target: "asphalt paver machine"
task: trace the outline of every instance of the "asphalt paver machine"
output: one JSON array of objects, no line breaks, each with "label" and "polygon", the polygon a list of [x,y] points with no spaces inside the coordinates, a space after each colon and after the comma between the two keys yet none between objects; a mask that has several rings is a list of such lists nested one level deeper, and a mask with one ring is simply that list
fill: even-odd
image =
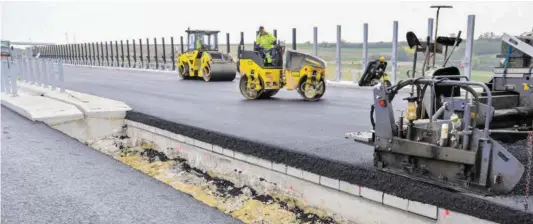
[{"label": "asphalt paver machine", "polygon": [[[521,181],[525,168],[525,162],[505,147],[502,141],[511,141],[525,137],[533,128],[533,62],[533,31],[516,37],[506,34],[502,35],[501,53],[498,57],[505,59],[494,70],[494,76],[486,83],[472,81],[461,75],[459,68],[452,66],[433,67],[426,70],[425,76],[409,78],[389,87],[380,83],[373,87],[374,102],[371,106],[370,118],[373,130],[369,132],[359,132],[347,133],[345,137],[374,147],[373,164],[379,170],[407,177],[454,190],[484,195],[501,194],[511,191]],[[428,36],[426,43],[422,44],[412,32],[407,33],[407,42],[421,52],[436,52],[444,47],[458,45],[460,38],[450,37],[435,37],[435,42],[431,43]],[[398,91],[406,87],[411,91],[403,97],[407,105],[406,110],[396,114],[392,102],[402,94]],[[431,57],[426,57],[424,64],[428,63]]]}]

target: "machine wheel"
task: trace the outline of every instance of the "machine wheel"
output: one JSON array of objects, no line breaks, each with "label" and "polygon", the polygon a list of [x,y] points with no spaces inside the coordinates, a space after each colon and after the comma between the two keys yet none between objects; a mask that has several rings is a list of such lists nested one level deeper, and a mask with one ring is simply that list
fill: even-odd
[{"label": "machine wheel", "polygon": [[260,79],[261,90],[257,91],[253,90],[247,88],[248,80],[248,78],[244,75],[240,78],[239,87],[241,93],[246,99],[253,100],[260,98],[263,94],[264,92],[263,83]]},{"label": "machine wheel", "polygon": [[184,65],[178,67],[178,72],[181,78],[186,80],[191,79],[189,72],[189,67],[188,63],[184,63]]},{"label": "machine wheel", "polygon": [[308,79],[304,79],[300,84],[298,88],[298,93],[307,101],[318,101],[324,94],[326,90],[326,86],[324,81],[323,79],[321,80],[315,85],[311,83],[310,88],[306,90],[306,84],[308,81]]},{"label": "machine wheel", "polygon": [[209,82],[211,79],[211,71],[208,67],[204,67],[203,70],[203,78],[205,82]]}]

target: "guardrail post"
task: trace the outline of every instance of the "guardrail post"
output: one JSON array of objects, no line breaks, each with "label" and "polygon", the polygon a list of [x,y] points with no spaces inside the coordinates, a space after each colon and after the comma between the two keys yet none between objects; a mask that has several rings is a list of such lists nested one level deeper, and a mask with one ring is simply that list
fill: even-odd
[{"label": "guardrail post", "polygon": [[292,31],[292,43],[293,41],[292,45],[292,49],[295,50],[297,49],[296,38],[296,28],[293,28]]},{"label": "guardrail post", "polygon": [[147,54],[147,65],[146,69],[150,69],[150,51],[149,38],[146,38]]},{"label": "guardrail post", "polygon": [[336,54],[336,60],[337,64],[335,80],[338,82],[340,82],[342,73],[342,67],[341,60],[342,62],[341,53],[341,26],[339,25],[337,25],[337,33],[336,38],[337,36]]},{"label": "guardrail post", "polygon": [[464,66],[464,73],[470,80],[471,78],[471,69],[472,71],[471,65],[472,59],[474,35],[475,21],[475,15],[468,15],[467,28],[467,33],[465,51],[465,56],[463,64]]},{"label": "guardrail post", "polygon": [[394,85],[396,84],[397,76],[397,53],[398,33],[398,21],[394,21],[393,24],[393,29],[392,52],[391,60],[392,68],[391,84]]},{"label": "guardrail post", "polygon": [[426,36],[429,36],[430,40],[433,40],[433,25],[434,21],[433,18],[428,18],[428,35]]},{"label": "guardrail post", "polygon": [[104,43],[102,42],[100,42],[101,54],[101,64],[102,66],[106,66],[107,56],[106,57],[107,53],[107,42],[106,45],[106,50],[104,53]]},{"label": "guardrail post", "polygon": [[[361,63],[362,61],[362,70],[361,77],[366,71],[366,70],[368,62],[368,23],[364,23],[363,28],[363,43],[362,58]],[[353,80],[356,82],[357,82],[357,80]]]},{"label": "guardrail post", "polygon": [[124,53],[123,40],[120,41],[121,51],[121,62],[120,67],[124,67],[125,63],[124,57]]},{"label": "guardrail post", "polygon": [[109,60],[108,65],[109,67],[113,67],[114,61],[113,52],[113,48],[112,41],[109,41],[109,51],[110,49]]},{"label": "guardrail post", "polygon": [[184,49],[183,36],[180,36],[180,49],[181,53],[184,53]]},{"label": "guardrail post", "polygon": [[118,45],[118,41],[115,41],[115,46],[116,62],[116,67],[120,67],[119,54]]},{"label": "guardrail post", "polygon": [[89,65],[89,48],[88,44],[89,45],[88,43],[84,43],[84,50],[85,48],[84,52],[85,60],[84,58],[85,62],[85,65]]},{"label": "guardrail post", "polygon": [[228,33],[226,33],[226,40],[227,54],[231,53],[230,52],[230,34]]},{"label": "guardrail post", "polygon": [[63,75],[63,61],[61,60],[59,60],[58,65],[58,77],[60,89],[60,92],[63,93],[65,92],[64,73]]},{"label": "guardrail post", "polygon": [[157,40],[154,36],[154,49],[155,53],[154,57],[155,63],[155,70],[159,70],[159,62],[158,55],[157,44]]},{"label": "guardrail post", "polygon": [[30,84],[35,84],[34,71],[34,59],[30,57],[29,59],[28,57],[28,68],[30,79]]},{"label": "guardrail post", "polygon": [[174,40],[172,36],[171,38],[171,50],[172,66],[172,70],[175,71],[175,55]]},{"label": "guardrail post", "polygon": [[6,65],[7,61],[8,60],[2,59],[0,63],[1,63],[1,92],[3,93],[7,93],[7,89],[6,80],[8,76],[7,63]]},{"label": "guardrail post", "polygon": [[92,56],[93,66],[97,66],[98,65],[97,62],[97,58],[96,43],[92,42],[94,43],[91,43],[92,47]]},{"label": "guardrail post", "polygon": [[97,61],[96,65],[98,66],[101,66],[101,56],[100,47],[98,42],[96,42],[96,53],[95,58],[96,56],[96,63]]},{"label": "guardrail post", "polygon": [[131,68],[131,61],[130,52],[129,41],[127,38],[126,42],[127,50],[126,48],[127,54],[128,64],[128,68]]},{"label": "guardrail post", "polygon": [[42,58],[42,63],[43,65],[42,70],[42,74],[41,78],[42,86],[44,87],[48,87],[45,85],[47,85],[48,69],[47,61],[43,59]]},{"label": "guardrail post", "polygon": [[318,56],[318,29],[315,25],[315,27],[313,27],[313,55]]},{"label": "guardrail post", "polygon": [[18,96],[17,85],[17,79],[19,71],[17,71],[17,67],[13,65],[12,67],[11,65],[11,72],[10,76],[11,80],[11,89],[12,97],[16,97]]},{"label": "guardrail post", "polygon": [[[56,65],[57,60],[53,59],[51,59],[50,62],[51,62],[51,66],[50,81],[50,87],[52,91],[55,91],[57,82],[57,76],[54,74],[56,74],[57,64]],[[89,44],[89,50],[90,48],[90,42]]]},{"label": "guardrail post", "polygon": [[165,70],[167,69],[166,66],[167,68],[166,63],[167,63],[166,58],[165,42],[165,38],[163,36],[162,38],[162,69]]},{"label": "guardrail post", "polygon": [[144,68],[144,63],[142,45],[142,39],[139,39],[140,53],[140,59],[141,67],[139,68]]},{"label": "guardrail post", "polygon": [[133,55],[134,64],[133,62],[133,68],[136,68],[137,66],[136,50],[136,48],[135,39],[132,39]]}]

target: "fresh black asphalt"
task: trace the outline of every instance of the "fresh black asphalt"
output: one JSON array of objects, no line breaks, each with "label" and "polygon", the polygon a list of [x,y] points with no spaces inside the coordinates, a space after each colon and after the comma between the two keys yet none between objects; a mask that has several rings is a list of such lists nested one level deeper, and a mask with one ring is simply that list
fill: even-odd
[{"label": "fresh black asphalt", "polygon": [[241,223],[218,210],[210,207],[179,191],[107,156],[41,123],[34,123],[1,106],[1,124],[2,128],[1,141],[1,223],[129,223]]},{"label": "fresh black asphalt", "polygon": [[372,148],[345,139],[343,135],[347,132],[370,130],[369,112],[372,94],[368,90],[345,88],[329,88],[321,101],[315,102],[304,102],[296,91],[281,91],[270,100],[244,100],[237,87],[238,79],[231,82],[217,82],[207,83],[202,80],[182,80],[175,74],[74,67],[69,66],[64,69],[67,88],[73,90],[122,101],[137,111],[172,121],[220,132],[232,134],[240,137],[276,145],[338,161],[370,167],[373,153]]}]

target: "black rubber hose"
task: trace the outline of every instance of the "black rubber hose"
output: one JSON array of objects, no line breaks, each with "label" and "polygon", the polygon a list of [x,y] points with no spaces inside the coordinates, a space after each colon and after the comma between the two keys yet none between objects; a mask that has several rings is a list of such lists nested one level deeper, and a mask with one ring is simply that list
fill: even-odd
[{"label": "black rubber hose", "polygon": [[370,114],[370,119],[373,131],[374,129],[375,131],[375,124],[374,115],[375,105],[373,104],[371,105]]}]

